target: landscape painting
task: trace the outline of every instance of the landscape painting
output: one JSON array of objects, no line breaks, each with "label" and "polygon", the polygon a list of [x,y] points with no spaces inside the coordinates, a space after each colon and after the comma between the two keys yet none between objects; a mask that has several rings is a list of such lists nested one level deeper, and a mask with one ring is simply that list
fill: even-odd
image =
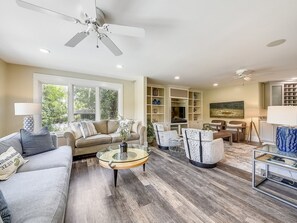
[{"label": "landscape painting", "polygon": [[228,102],[214,103],[210,103],[210,117],[213,118],[234,118],[243,119],[244,117],[244,101],[236,101],[232,102]]}]

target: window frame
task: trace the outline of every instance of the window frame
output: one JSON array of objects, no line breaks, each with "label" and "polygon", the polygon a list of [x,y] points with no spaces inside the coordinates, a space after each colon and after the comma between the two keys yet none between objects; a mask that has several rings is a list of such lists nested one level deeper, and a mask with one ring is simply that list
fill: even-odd
[{"label": "window frame", "polygon": [[[33,73],[33,101],[37,103],[42,103],[42,84],[46,84],[61,85],[68,87],[68,122],[74,121],[74,105],[73,101],[74,95],[74,86],[83,87],[94,87],[96,91],[95,108],[96,113],[95,118],[96,121],[100,120],[100,101],[99,89],[101,88],[114,90],[118,91],[118,113],[123,115],[123,84],[117,83],[108,82],[84,79],[69,77],[53,75],[42,74],[38,73]],[[41,122],[42,117],[39,115],[35,119],[35,125],[38,129],[42,127]]]}]

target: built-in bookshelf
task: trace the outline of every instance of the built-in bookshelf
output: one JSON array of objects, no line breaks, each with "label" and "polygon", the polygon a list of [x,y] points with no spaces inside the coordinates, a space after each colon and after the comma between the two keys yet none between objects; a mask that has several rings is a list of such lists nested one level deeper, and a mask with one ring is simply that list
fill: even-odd
[{"label": "built-in bookshelf", "polygon": [[194,128],[201,128],[202,126],[203,117],[202,116],[203,112],[202,103],[202,92],[198,91],[191,91],[190,89],[188,97],[188,119],[189,127]]},{"label": "built-in bookshelf", "polygon": [[164,122],[165,120],[165,89],[162,87],[151,86],[147,86],[147,121],[154,122]]},{"label": "built-in bookshelf", "polygon": [[284,86],[284,96],[283,101],[284,105],[292,105],[296,106],[297,104],[297,83],[285,83]]}]

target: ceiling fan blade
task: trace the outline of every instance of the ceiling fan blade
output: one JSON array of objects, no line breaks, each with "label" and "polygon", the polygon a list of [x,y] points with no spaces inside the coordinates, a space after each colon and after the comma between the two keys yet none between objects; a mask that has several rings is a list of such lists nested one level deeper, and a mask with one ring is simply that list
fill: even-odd
[{"label": "ceiling fan blade", "polygon": [[130,36],[135,37],[145,37],[145,30],[142,28],[126,26],[111,24],[106,24],[106,22],[103,26],[103,30],[109,33],[117,34],[122,35]]},{"label": "ceiling fan blade", "polygon": [[20,0],[16,0],[16,3],[21,7],[38,12],[46,14],[57,17],[63,19],[67,21],[78,23],[81,23],[80,20],[76,19],[76,18],[65,15],[61,13],[56,12],[49,9],[44,8],[27,2]]},{"label": "ceiling fan blade", "polygon": [[100,33],[98,37],[102,42],[115,56],[119,56],[123,54],[122,52],[114,43],[107,35]]},{"label": "ceiling fan blade", "polygon": [[89,35],[89,33],[84,31],[85,32],[80,32],[78,33],[69,40],[65,45],[65,46],[70,47],[74,47]]}]

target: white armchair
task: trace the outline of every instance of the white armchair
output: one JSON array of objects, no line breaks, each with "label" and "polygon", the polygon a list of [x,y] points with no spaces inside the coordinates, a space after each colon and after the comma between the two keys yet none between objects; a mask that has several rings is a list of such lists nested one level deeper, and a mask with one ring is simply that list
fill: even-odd
[{"label": "white armchair", "polygon": [[182,138],[180,138],[175,130],[166,131],[163,123],[153,123],[154,130],[156,138],[157,143],[159,148],[162,149],[168,150],[170,146],[176,146],[173,144],[178,144]]},{"label": "white armchair", "polygon": [[189,160],[191,164],[201,167],[206,168],[211,168],[215,167],[217,162],[218,162],[224,158],[224,146],[222,138],[213,139],[213,132],[209,130],[201,130],[197,129],[183,128],[182,132],[184,140],[184,144],[186,155]]}]

